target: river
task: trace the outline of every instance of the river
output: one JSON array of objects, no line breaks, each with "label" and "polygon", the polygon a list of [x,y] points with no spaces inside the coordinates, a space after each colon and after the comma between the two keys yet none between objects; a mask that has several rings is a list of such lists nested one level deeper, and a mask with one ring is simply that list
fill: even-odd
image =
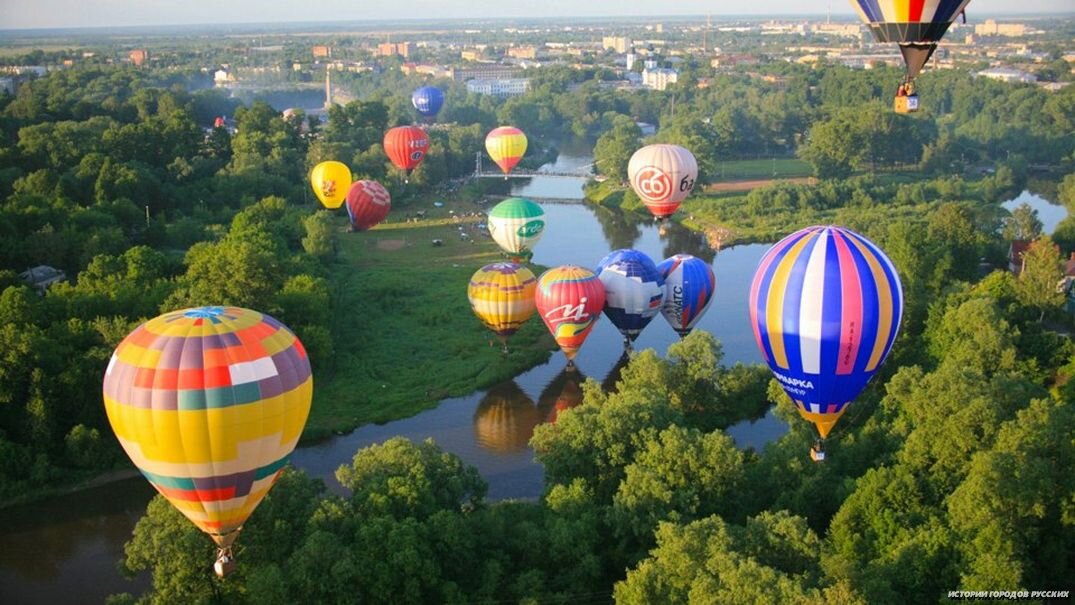
[{"label": "river", "polygon": [[1042,223],[1042,231],[1046,234],[1052,234],[1056,227],[1068,214],[1067,209],[1062,205],[1050,201],[1029,191],[1023,191],[1019,196],[1002,204],[1002,207],[1010,212],[1024,203],[1028,205],[1037,212],[1039,219]]},{"label": "river", "polygon": [[[601,319],[576,359],[578,372],[565,372],[566,360],[558,351],[548,361],[488,390],[442,401],[437,407],[399,421],[362,427],[349,434],[296,450],[291,461],[309,474],[323,478],[332,490],[343,492],[333,475],[336,468],[349,462],[358,449],[398,435],[414,440],[430,438],[478,469],[489,484],[489,499],[537,498],[543,489],[543,472],[527,443],[535,425],[552,420],[561,410],[580,404],[579,381],[589,376],[612,388],[622,366],[622,338],[605,317]],[[139,593],[149,585],[147,574],[128,582],[117,573],[115,565],[134,526],[154,492],[141,476],[41,502],[0,510],[0,533],[5,548],[0,549],[0,603],[102,602],[107,595],[119,592]],[[723,342],[725,364],[760,362],[748,322],[746,294],[754,269],[768,245],[756,244],[724,249],[716,256],[699,235],[674,226],[661,233],[652,222],[583,204],[544,204],[549,227],[535,250],[534,263],[550,266],[571,262],[592,268],[609,250],[633,246],[658,261],[676,252],[688,252],[712,261],[717,280],[716,298],[698,328],[712,332]],[[740,447],[760,448],[786,433],[786,426],[770,412],[765,417],[731,426],[728,431]],[[513,193],[540,198],[581,198],[582,180],[537,176],[514,185]],[[661,354],[678,338],[660,316],[636,340],[635,349],[655,348]],[[587,148],[565,146],[556,162],[545,167],[549,171],[570,172],[591,163]],[[1032,202],[1050,232],[1057,222],[1042,211],[1056,208],[1040,198],[1025,194],[1009,203]]]}]

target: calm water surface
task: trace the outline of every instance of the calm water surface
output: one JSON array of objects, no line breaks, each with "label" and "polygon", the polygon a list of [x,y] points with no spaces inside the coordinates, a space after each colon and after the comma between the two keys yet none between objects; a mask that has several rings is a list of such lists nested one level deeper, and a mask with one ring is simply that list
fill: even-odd
[{"label": "calm water surface", "polygon": [[1038,212],[1038,219],[1042,221],[1044,234],[1052,234],[1059,222],[1066,218],[1068,213],[1066,208],[1062,205],[1050,201],[1029,191],[1023,191],[1019,196],[1002,204],[1009,212],[1025,203]]}]

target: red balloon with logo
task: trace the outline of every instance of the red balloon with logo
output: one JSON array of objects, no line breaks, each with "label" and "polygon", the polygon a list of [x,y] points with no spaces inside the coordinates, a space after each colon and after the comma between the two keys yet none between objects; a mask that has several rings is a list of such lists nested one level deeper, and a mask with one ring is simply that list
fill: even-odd
[{"label": "red balloon with logo", "polygon": [[390,129],[385,135],[383,145],[387,155],[394,165],[401,169],[406,170],[408,174],[416,168],[423,161],[430,144],[428,135],[424,130],[416,126],[403,126]]},{"label": "red balloon with logo", "polygon": [[346,197],[346,209],[353,229],[359,231],[365,231],[380,223],[387,215],[391,207],[391,200],[390,195],[384,187],[375,181],[367,180],[359,180],[352,184]]},{"label": "red balloon with logo", "polygon": [[564,265],[547,270],[539,277],[536,295],[536,306],[543,320],[567,358],[573,360],[577,352],[592,330],[594,324],[600,316],[605,302],[605,290],[603,284],[592,271],[575,265]]},{"label": "red balloon with logo", "polygon": [[647,145],[636,151],[630,159],[628,167],[629,180],[633,190],[656,218],[664,219],[672,215],[681,203],[691,192],[697,179],[698,171],[696,159],[690,151],[677,145],[661,144]]}]

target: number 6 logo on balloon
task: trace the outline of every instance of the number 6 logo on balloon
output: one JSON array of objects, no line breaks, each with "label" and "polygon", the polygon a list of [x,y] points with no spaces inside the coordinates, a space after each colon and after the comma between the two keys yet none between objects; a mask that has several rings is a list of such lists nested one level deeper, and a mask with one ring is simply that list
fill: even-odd
[{"label": "number 6 logo on balloon", "polygon": [[638,172],[635,176],[634,184],[636,191],[643,199],[650,201],[662,201],[668,198],[672,192],[672,184],[671,180],[667,174],[661,170],[655,167],[646,167]]}]

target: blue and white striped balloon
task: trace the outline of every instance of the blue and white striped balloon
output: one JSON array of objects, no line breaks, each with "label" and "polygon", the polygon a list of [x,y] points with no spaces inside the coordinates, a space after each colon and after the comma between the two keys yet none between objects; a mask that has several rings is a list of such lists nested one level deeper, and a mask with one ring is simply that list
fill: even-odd
[{"label": "blue and white striped balloon", "polygon": [[815,424],[824,439],[849,404],[862,391],[890,352],[899,329],[903,307],[903,293],[898,274],[889,258],[872,241],[843,227],[815,226],[798,231],[775,244],[762,258],[751,286],[749,309],[756,342],[770,368],[804,418]]}]

